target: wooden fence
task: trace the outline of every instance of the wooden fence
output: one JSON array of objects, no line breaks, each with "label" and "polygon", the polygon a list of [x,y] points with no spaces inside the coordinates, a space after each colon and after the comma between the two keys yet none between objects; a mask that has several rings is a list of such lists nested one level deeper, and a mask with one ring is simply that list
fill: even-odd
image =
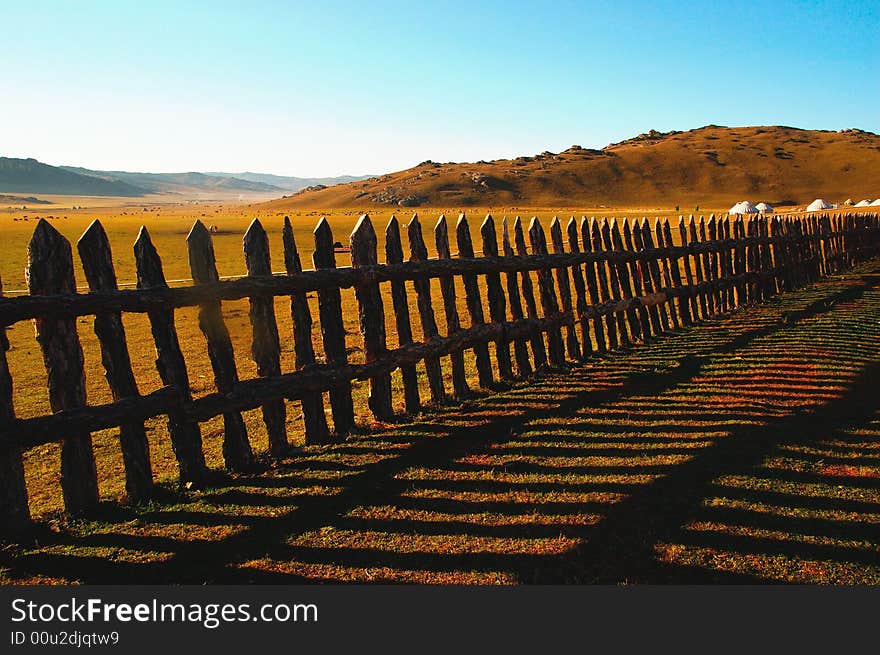
[{"label": "wooden fence", "polygon": [[[378,264],[378,238],[368,216],[362,216],[350,237],[352,267],[336,267],[331,226],[322,218],[314,232],[314,270],[303,270],[289,219],[283,229],[285,275],[272,275],[267,234],[256,219],[243,237],[247,277],[220,281],[209,231],[197,221],[186,240],[194,285],[170,288],[147,229],[142,227],[134,247],[138,288],[119,291],[107,236],[96,220],[77,243],[90,293],[76,293],[71,244],[46,221],[38,223],[29,246],[28,296],[0,298],[0,439],[0,517],[3,533],[14,534],[31,523],[21,452],[52,441],[61,441],[61,484],[65,509],[78,515],[97,505],[99,493],[91,432],[118,427],[128,496],[136,501],[150,496],[154,486],[144,420],[165,414],[182,485],[203,486],[207,472],[199,423],[223,415],[223,458],[229,471],[246,471],[255,458],[241,412],[261,407],[271,455],[282,456],[287,446],[285,399],[301,402],[307,444],[344,438],[355,426],[352,380],[369,380],[369,409],[379,421],[393,419],[391,373],[400,369],[406,413],[416,414],[425,400],[417,379],[417,366],[424,366],[430,403],[439,404],[469,395],[464,354],[472,350],[481,388],[601,354],[801,286],[880,253],[880,222],[877,214],[830,213],[794,216],[679,219],[675,244],[670,221],[570,219],[565,227],[554,218],[547,235],[537,218],[526,229],[519,219],[502,225],[500,249],[495,221],[488,216],[479,228],[482,256],[476,256],[467,219],[461,215],[454,229],[458,255],[452,256],[446,218],[441,217],[433,232],[438,258],[430,259],[418,217],[407,223],[409,257],[404,254],[398,220],[392,217],[385,231],[385,264]],[[51,414],[18,420],[13,411],[13,384],[7,364],[5,326],[32,319],[47,372]],[[174,321],[174,309],[197,305],[217,391],[194,400]],[[135,382],[121,312],[148,314],[163,388],[141,395]],[[114,402],[95,406],[86,403],[84,364],[75,318],[91,314]],[[257,378],[240,380],[220,302],[249,298]],[[340,290],[355,289],[364,354],[362,362],[348,361]],[[274,297],[290,297],[296,370],[282,372]],[[324,359],[317,363],[307,293],[316,291]],[[388,347],[382,286],[389,283],[398,346]],[[462,278],[470,327],[464,328],[458,312],[455,275]],[[438,278],[446,331],[439,328],[431,283]],[[411,283],[423,340],[416,341],[411,320]],[[441,369],[441,357],[451,359],[451,388],[447,388]],[[332,429],[324,408],[324,392],[328,397]],[[484,313],[483,289],[487,295],[488,318]]]}]

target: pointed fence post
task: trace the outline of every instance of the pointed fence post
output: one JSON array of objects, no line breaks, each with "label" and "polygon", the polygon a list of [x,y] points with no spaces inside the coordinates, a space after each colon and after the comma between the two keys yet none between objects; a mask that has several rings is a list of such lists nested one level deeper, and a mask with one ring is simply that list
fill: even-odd
[{"label": "pointed fence post", "polygon": [[[576,318],[580,328],[582,348],[582,359],[586,359],[593,350],[589,327],[589,321],[586,317],[589,305],[586,294],[586,287],[581,264],[575,264],[571,270],[576,298],[575,302]],[[566,225],[566,231],[570,252],[576,255],[580,253],[577,224],[573,215]]]},{"label": "pointed fence post", "polygon": [[[417,299],[417,303],[423,336],[425,341],[430,341],[439,337],[439,333],[431,298],[431,283],[429,279],[420,278],[413,281]],[[440,358],[435,356],[425,358],[426,373],[433,404],[439,405],[445,402],[446,396]],[[411,262],[424,261],[428,260],[428,255],[421,226],[418,218],[415,214],[407,226]]]},{"label": "pointed fence post", "polygon": [[[79,408],[86,405],[86,396],[83,352],[77,332],[75,318],[35,318],[36,339],[40,345],[47,374],[50,406],[53,412]],[[71,245],[46,219],[41,219],[36,228],[28,248],[27,281],[30,295],[76,294]],[[61,487],[66,510],[73,515],[87,512],[95,508],[99,501],[96,466],[90,432],[65,435],[62,442],[61,463]]]},{"label": "pointed fence post", "polygon": [[[462,330],[458,313],[454,278],[451,274],[439,277],[448,334],[450,336]],[[463,351],[459,350],[450,354],[452,370],[452,379],[454,392],[456,399],[461,400],[471,394],[466,379]],[[442,214],[434,227],[435,243],[439,259],[451,259],[451,254],[449,244],[447,220]]]},{"label": "pointed fence post", "polygon": [[[398,340],[398,345],[402,347],[413,343],[413,337],[406,286],[404,280],[392,280],[391,285],[391,294]],[[413,417],[421,411],[421,402],[419,393],[417,371],[414,364],[404,364],[401,368],[406,413]],[[400,234],[399,223],[396,217],[392,215],[386,228],[385,236],[386,252],[386,262],[390,265],[403,263],[403,251]]]},{"label": "pointed fence post", "polygon": [[[613,217],[609,223],[603,222],[603,241],[605,241],[606,250],[623,253],[624,249],[619,224]],[[627,300],[632,299],[634,295],[627,263],[622,259],[618,259],[617,267],[617,275],[623,298]],[[630,336],[634,339],[642,338],[642,328],[636,308],[632,304],[626,312],[627,321],[630,329]]]},{"label": "pointed fence post", "polygon": [[[312,337],[312,318],[307,295],[305,291],[294,291],[290,296],[290,307],[293,329],[295,365],[298,370],[313,366],[316,362]],[[329,442],[330,435],[324,407],[323,393],[318,392],[301,395],[300,401],[303,414],[305,444],[320,444]],[[290,219],[285,217],[282,231],[285,271],[288,276],[297,275],[303,271]]]},{"label": "pointed fence post", "polygon": [[[481,295],[476,274],[463,274],[462,278],[465,290],[466,304],[473,328],[485,324]],[[483,342],[474,345],[473,349],[475,356],[480,387],[491,388],[494,383],[494,377],[487,343]],[[465,215],[461,213],[456,226],[456,239],[460,258],[474,258],[474,252],[468,223]]]},{"label": "pointed fence post", "polygon": [[[607,280],[604,288],[600,288],[598,274],[600,267],[604,275],[604,262],[588,261],[585,266],[586,281],[590,305],[597,306],[606,300],[601,294],[607,286]],[[607,314],[603,316],[597,316],[592,320],[598,353],[605,353],[611,345],[610,334],[606,337],[605,323],[611,323],[613,328],[613,317]],[[594,252],[591,237],[590,224],[585,216],[582,216],[579,226],[584,253]]]},{"label": "pointed fence post", "polygon": [[[94,330],[100,344],[102,359],[107,381],[115,401],[140,395],[133,372],[125,332],[119,312],[94,315]],[[119,435],[126,480],[125,486],[128,497],[134,501],[143,501],[153,494],[153,483],[148,440],[143,421],[133,421],[121,424]],[[114,291],[118,289],[109,241],[101,223],[95,219],[80,238],[77,247],[89,287],[93,291],[109,290]]]},{"label": "pointed fence post", "polygon": [[[222,317],[220,300],[210,300],[201,304],[199,311],[199,326],[205,337],[217,389],[221,393],[230,393],[239,381],[231,338]],[[226,467],[232,471],[246,471],[253,465],[253,455],[244,422],[240,412],[232,411],[223,414],[224,433],[222,450]],[[196,284],[216,283],[219,279],[211,236],[204,224],[197,219],[187,238],[191,274]]]},{"label": "pointed fence post", "polygon": [[[512,317],[513,321],[519,321],[525,318],[517,271],[508,271],[505,276]],[[514,340],[514,354],[517,367],[517,373],[520,378],[525,378],[531,375],[532,371],[528,349],[528,340],[524,337],[519,337]],[[507,259],[514,257],[514,251],[511,243],[507,218],[502,218],[502,246],[504,255]]]},{"label": "pointed fence post", "polygon": [[[252,328],[252,342],[251,353],[257,368],[258,375],[262,377],[273,377],[281,375],[280,352],[280,342],[274,306],[274,297],[254,297],[249,298],[249,318]],[[254,277],[271,277],[272,272],[268,237],[264,228],[258,219],[254,219],[248,228],[243,239],[243,249],[248,275]],[[283,399],[279,398],[267,402],[262,405],[262,416],[267,429],[269,451],[276,459],[281,457],[289,450],[286,426],[286,411]]]},{"label": "pointed fence post", "polygon": [[689,306],[692,322],[699,322],[701,317],[700,310],[700,306],[698,294],[695,289],[696,280],[694,276],[691,260],[692,253],[688,243],[688,234],[684,218],[681,214],[679,217],[678,229],[682,247],[684,250],[682,261],[685,274],[685,280],[689,288],[689,291],[686,299]]},{"label": "pointed fence post", "polygon": [[[642,235],[639,225],[638,219],[634,219],[634,229],[631,230],[629,219],[623,219],[623,236],[625,250],[635,254],[637,258],[630,260],[629,265],[634,297],[638,298],[654,293],[654,285]],[[639,320],[642,334],[646,340],[653,334],[660,334],[663,330],[660,324],[658,311],[655,305],[647,307],[639,302],[638,311]]]},{"label": "pointed fence post", "polygon": [[[681,289],[683,285],[682,281],[680,264],[678,256],[674,254],[674,250],[675,246],[673,242],[672,233],[669,219],[663,219],[662,229],[658,223],[658,245],[662,244],[670,253],[668,260],[668,271],[671,276],[671,282],[670,286],[676,289]],[[681,325],[687,326],[691,324],[691,317],[689,305],[689,298],[686,296],[680,296],[676,299],[679,321]],[[670,311],[672,312],[673,302],[670,300]]]},{"label": "pointed fence post", "polygon": [[[486,277],[487,283],[487,293],[491,322],[502,324],[506,322],[506,301],[501,283],[500,273],[488,273]],[[494,221],[491,215],[487,215],[480,228],[483,253],[483,257],[499,257],[496,229]],[[504,380],[513,380],[513,374],[510,350],[510,340],[504,336],[496,340],[496,359],[498,364],[500,377]]]},{"label": "pointed fence post", "polygon": [[[348,362],[342,310],[340,289],[335,286],[317,290],[318,304],[323,346],[327,364],[345,366]],[[349,434],[355,425],[351,383],[347,380],[328,390],[335,433],[337,438],[342,438]],[[336,269],[332,230],[326,218],[322,217],[313,232],[315,248],[313,254],[313,263],[316,270]],[[296,249],[289,218],[285,217],[284,229],[285,241],[285,252],[292,252]],[[295,270],[298,256],[291,261],[291,270]]]},{"label": "pointed fence post", "polygon": [[[355,292],[358,303],[360,327],[363,338],[365,362],[370,363],[386,355],[387,351],[384,307],[378,282],[368,281],[355,287]],[[369,267],[377,265],[377,237],[368,215],[364,214],[360,218],[350,236],[352,263],[355,268]],[[370,378],[370,392],[368,404],[375,418],[380,421],[391,421],[393,416],[390,373],[382,373]]]},{"label": "pointed fence post", "polygon": [[[156,362],[157,370],[164,384],[176,388],[181,408],[192,400],[188,375],[184,358],[180,347],[174,320],[174,309],[159,307],[148,312],[157,357]],[[179,408],[169,412],[168,425],[172,446],[179,468],[181,486],[200,488],[205,485],[208,473],[203,452],[201,435],[198,423],[187,418]],[[160,258],[152,242],[146,227],[142,227],[134,244],[138,288],[168,288]]]},{"label": "pointed fence post", "polygon": [[[560,313],[553,276],[549,268],[540,268],[537,272],[537,277],[541,303],[544,317],[549,319],[558,318]],[[548,356],[551,365],[557,368],[565,366],[565,355],[561,328],[557,325],[548,328]],[[529,235],[533,253],[537,255],[548,255],[546,236],[538,218],[532,217],[529,228]]]},{"label": "pointed fence post", "polygon": [[[656,252],[652,234],[647,217],[643,219],[640,227],[637,221],[634,225],[634,231],[641,231],[643,244],[646,252],[644,261],[648,275],[652,281],[652,285],[654,292],[659,293],[669,284],[664,284],[664,280],[661,273],[661,262],[662,258]],[[656,306],[657,314],[659,316],[661,329],[665,332],[669,330],[671,325],[666,303],[661,303]],[[662,247],[662,241],[657,243]],[[659,222],[657,226],[659,228]]]},{"label": "pointed fence post", "polygon": [[[570,359],[577,360],[582,359],[580,344],[577,337],[575,325],[577,321],[573,310],[568,267],[555,268],[555,275],[562,304],[562,310],[571,320],[566,323],[566,348]],[[565,254],[561,225],[558,217],[554,216],[550,226],[551,241],[554,254]]]},{"label": "pointed fence post", "polygon": [[[598,277],[599,287],[604,302],[616,301],[620,299],[617,285],[616,270],[607,256],[596,261],[596,269]],[[622,339],[626,342],[626,328],[623,313],[613,312],[604,315],[608,338],[608,349],[618,349]],[[594,217],[590,220],[590,240],[593,252],[599,255],[603,254],[603,242],[599,224]],[[582,226],[582,231],[587,231],[585,222]],[[609,272],[611,276],[611,280],[614,284],[609,284]]]},{"label": "pointed fence post", "polygon": [[[528,318],[535,321],[540,319],[537,307],[531,275],[529,271],[522,271],[522,291]],[[531,336],[531,341],[535,370],[547,365],[547,355],[542,331],[538,330]],[[514,241],[518,257],[527,257],[528,253],[525,241],[523,226],[519,216],[514,219]]]},{"label": "pointed fence post", "polygon": [[[31,522],[21,449],[10,444],[0,443],[0,537],[15,538],[25,533],[31,526]],[[10,348],[5,325],[0,325],[0,431],[10,425],[15,419],[13,400],[13,382],[9,371],[6,353]],[[0,281],[0,298],[3,294],[2,279]]]}]

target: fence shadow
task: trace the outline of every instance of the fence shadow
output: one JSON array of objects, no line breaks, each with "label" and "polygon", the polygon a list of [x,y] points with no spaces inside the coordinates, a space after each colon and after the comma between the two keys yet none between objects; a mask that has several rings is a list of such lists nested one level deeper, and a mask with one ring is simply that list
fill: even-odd
[{"label": "fence shadow", "polygon": [[412,423],[327,446],[310,447],[264,474],[236,476],[226,487],[185,494],[162,505],[131,507],[109,506],[95,521],[59,521],[44,525],[36,545],[4,550],[0,564],[7,582],[166,583],[426,582],[431,583],[627,583],[880,582],[880,337],[880,266],[875,259],[848,276],[829,279],[761,305],[686,330],[686,337],[660,338],[635,351],[613,355]]}]

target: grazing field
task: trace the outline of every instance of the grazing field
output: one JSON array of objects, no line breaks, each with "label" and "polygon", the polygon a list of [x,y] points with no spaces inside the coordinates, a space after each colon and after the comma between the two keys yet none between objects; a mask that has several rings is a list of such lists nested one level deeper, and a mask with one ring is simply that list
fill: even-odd
[{"label": "grazing field", "polygon": [[50,511],[36,546],[8,548],[1,553],[3,582],[159,583],[352,581],[450,583],[596,582],[615,583],[796,582],[879,584],[880,576],[880,396],[875,392],[880,381],[880,266],[875,259],[852,271],[651,343],[628,353],[619,353],[405,425],[382,427],[335,445],[307,447],[263,474],[238,476],[229,486],[200,492],[170,491],[164,503],[130,507],[109,503],[95,520],[70,520]]},{"label": "grazing field", "polygon": [[[93,219],[100,219],[110,239],[119,286],[131,286],[135,279],[132,245],[140,225],[146,225],[162,258],[167,279],[189,285],[190,273],[185,239],[196,219],[217,230],[212,234],[220,276],[239,276],[245,273],[241,239],[252,218],[259,217],[269,235],[274,270],[282,270],[281,230],[284,214],[258,205],[220,203],[132,205],[128,199],[51,198],[60,206],[0,213],[0,273],[7,296],[26,290],[27,247],[38,218],[45,218],[73,243],[77,284],[86,284],[74,244]],[[7,332],[11,347],[8,355],[14,386],[15,415],[23,418],[49,413],[45,371],[31,322],[16,323]],[[26,452],[25,465],[32,510],[36,516],[61,508],[58,476],[59,444],[49,444]],[[176,311],[176,327],[185,352],[193,395],[198,397],[214,391],[215,385],[204,338],[198,327],[196,307]],[[155,356],[148,320],[141,314],[123,315],[135,376],[142,394],[162,387],[154,362]],[[358,217],[365,208],[327,211],[296,211],[289,213],[305,268],[310,267],[314,228],[321,215],[328,217],[335,239],[345,244]],[[124,477],[116,429],[93,434],[102,498],[122,499]],[[85,355],[88,403],[96,404],[113,400],[104,373],[92,317],[81,317],[77,324]],[[250,355],[251,335],[247,300],[223,303],[224,315],[235,349],[240,378],[256,377],[256,367]],[[155,479],[172,487],[178,473],[164,419],[152,419],[147,423]],[[363,359],[354,292],[349,289],[342,292],[344,321],[350,358],[355,362]],[[277,298],[276,312],[281,338],[282,371],[294,371],[291,313],[287,298]],[[218,418],[202,426],[208,465],[221,470],[222,419]],[[524,218],[539,216],[546,228],[553,216],[626,215],[626,211],[600,212],[538,208],[518,211]],[[267,451],[267,436],[259,409],[243,415],[256,453]],[[439,215],[445,212],[453,227],[459,210],[426,209],[420,213],[430,256],[436,256],[431,230]],[[363,428],[376,425],[366,406],[367,382],[354,382],[356,417]],[[303,442],[303,424],[298,402],[288,406],[288,433],[293,444]],[[479,224],[487,212],[500,218],[506,214],[502,207],[467,211],[477,245]],[[369,213],[380,233],[394,212],[405,225],[411,216],[385,208]],[[323,355],[316,299],[310,294],[315,349],[320,361]],[[390,346],[397,346],[390,296],[385,288],[386,322]],[[463,286],[456,278],[459,312],[464,328],[469,325]],[[472,352],[465,357],[469,385],[479,388]],[[403,411],[400,371],[392,375],[398,411]],[[414,329],[420,334],[416,303],[410,300]],[[338,253],[338,266],[351,265],[348,253]],[[447,386],[451,386],[448,358],[443,358]],[[666,211],[637,212],[633,215],[671,215]],[[420,384],[427,386],[423,368],[419,367]],[[439,287],[435,279],[432,294],[439,300]],[[380,261],[384,252],[384,240],[380,234]],[[404,250],[408,255],[408,243],[403,229]]]}]

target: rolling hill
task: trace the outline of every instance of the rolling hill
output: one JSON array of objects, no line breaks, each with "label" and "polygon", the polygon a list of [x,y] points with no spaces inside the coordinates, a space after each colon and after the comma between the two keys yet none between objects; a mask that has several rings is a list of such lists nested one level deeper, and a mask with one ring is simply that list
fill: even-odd
[{"label": "rolling hill", "polygon": [[407,170],[333,187],[308,191],[266,203],[267,209],[357,207],[381,205],[454,207],[473,206],[671,206],[723,206],[746,198],[778,204],[800,204],[821,196],[838,203],[847,198],[880,197],[880,136],[860,130],[814,131],[782,126],[730,128],[712,125],[685,132],[652,132],[597,150],[574,146],[562,152],[475,163],[439,163],[427,161]]},{"label": "rolling hill", "polygon": [[82,174],[78,172],[45,164],[33,159],[21,159],[0,157],[0,192],[61,194],[78,195],[134,197],[145,195],[147,190],[118,179],[106,179]]}]

